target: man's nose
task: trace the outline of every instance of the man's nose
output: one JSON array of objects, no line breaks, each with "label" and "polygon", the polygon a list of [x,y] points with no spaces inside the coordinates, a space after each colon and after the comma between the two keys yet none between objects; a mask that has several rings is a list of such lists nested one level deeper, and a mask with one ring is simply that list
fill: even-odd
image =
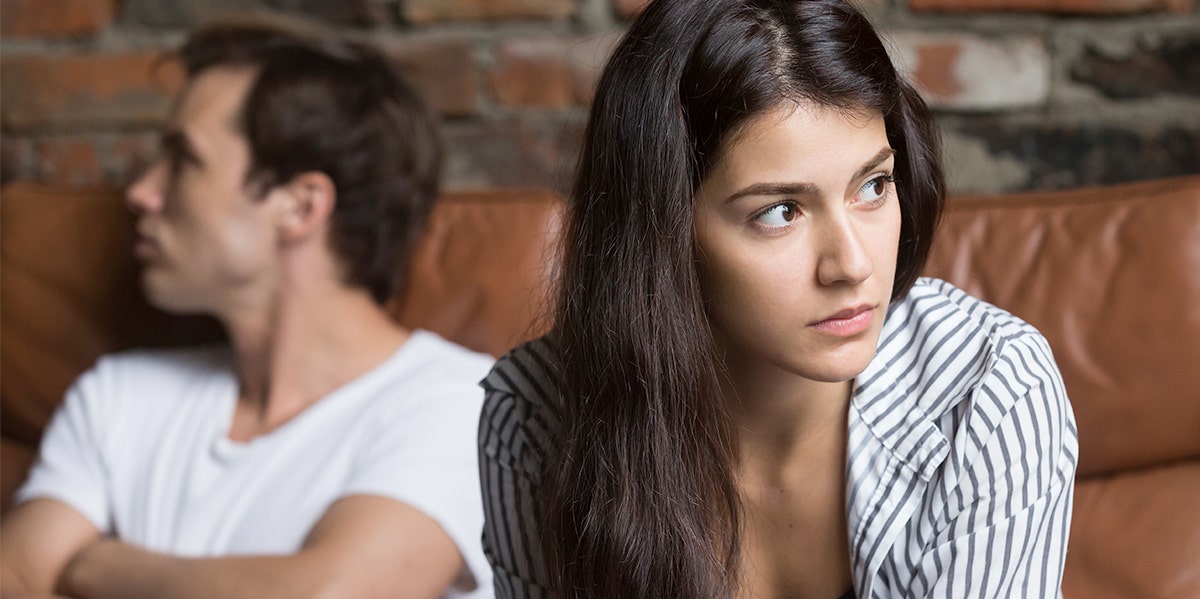
[{"label": "man's nose", "polygon": [[157,212],[162,210],[168,174],[165,161],[159,160],[146,169],[126,190],[126,205],[135,213]]},{"label": "man's nose", "polygon": [[857,284],[867,280],[873,272],[873,262],[853,222],[846,215],[826,222],[820,237],[820,254],[817,273],[819,281],[822,285]]}]

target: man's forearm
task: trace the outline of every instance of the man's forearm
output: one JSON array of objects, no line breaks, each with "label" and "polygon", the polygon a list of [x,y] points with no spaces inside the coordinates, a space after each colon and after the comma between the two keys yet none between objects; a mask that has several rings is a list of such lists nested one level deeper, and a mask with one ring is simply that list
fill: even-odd
[{"label": "man's forearm", "polygon": [[128,599],[170,597],[183,599],[221,597],[237,598],[306,597],[335,596],[329,587],[331,578],[316,556],[303,555],[202,558],[181,558],[144,550],[120,541],[102,540],[84,549],[69,563],[60,582],[59,591],[83,599]]},{"label": "man's forearm", "polygon": [[68,504],[49,498],[37,498],[19,504],[5,517],[0,528],[0,597],[6,598],[51,596],[66,564],[83,548],[88,546],[100,538],[100,531],[84,516]]},{"label": "man's forearm", "polygon": [[60,597],[45,590],[38,589],[33,585],[29,584],[19,570],[13,566],[13,561],[9,555],[0,560],[0,599],[52,599]]},{"label": "man's forearm", "polygon": [[83,599],[194,598],[259,598],[332,597],[339,599],[382,596],[400,599],[430,599],[442,596],[465,565],[454,543],[437,523],[416,509],[387,498],[363,495],[344,498],[335,503],[312,529],[299,552],[285,555],[199,558],[178,557],[149,551],[112,539],[99,540],[76,552],[59,577],[58,589],[65,594]]},{"label": "man's forearm", "polygon": [[0,599],[5,599],[28,596],[29,590],[18,572],[12,566],[11,559],[0,559]]}]

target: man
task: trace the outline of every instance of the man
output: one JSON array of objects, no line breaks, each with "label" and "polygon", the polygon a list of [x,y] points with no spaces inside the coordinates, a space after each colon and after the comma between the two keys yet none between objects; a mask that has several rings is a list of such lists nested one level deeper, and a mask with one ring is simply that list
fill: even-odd
[{"label": "man", "polygon": [[5,597],[56,593],[85,597],[390,597],[489,596],[492,581],[478,541],[482,524],[474,441],[481,399],[477,384],[492,362],[427,332],[403,330],[383,310],[436,194],[440,157],[436,129],[413,91],[369,47],[264,23],[214,25],[195,34],[178,53],[189,78],[164,131],[162,155],[127,192],[128,204],[138,216],[136,254],[144,264],[143,288],[153,303],[169,311],[212,313],[225,327],[231,347],[128,353],[106,357],[75,383],[47,431],[39,459],[0,532],[2,590]]}]

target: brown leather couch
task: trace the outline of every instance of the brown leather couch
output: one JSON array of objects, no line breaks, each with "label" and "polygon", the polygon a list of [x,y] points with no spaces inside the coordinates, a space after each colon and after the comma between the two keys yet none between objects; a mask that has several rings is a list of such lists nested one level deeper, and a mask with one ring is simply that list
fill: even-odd
[{"label": "brown leather couch", "polygon": [[[1064,591],[1067,598],[1200,598],[1200,176],[1076,191],[953,200],[927,270],[1029,320],[1046,334],[1054,350],[1075,408],[1080,433],[1081,457]],[[136,269],[129,255],[130,223],[114,190],[76,190],[17,184],[0,191],[0,426],[0,490],[5,504],[26,471],[42,428],[70,382],[101,353],[132,346],[192,343],[219,334],[209,321],[166,316],[147,307],[137,294]],[[414,263],[411,284],[389,306],[403,323],[433,330],[468,346],[495,354],[542,331],[547,274],[552,267],[560,203],[550,192],[510,192],[450,195],[440,202]]]}]

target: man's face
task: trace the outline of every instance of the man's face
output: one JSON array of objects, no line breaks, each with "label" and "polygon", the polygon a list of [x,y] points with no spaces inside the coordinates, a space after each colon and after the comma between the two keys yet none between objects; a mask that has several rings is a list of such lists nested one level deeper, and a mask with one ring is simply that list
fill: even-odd
[{"label": "man's face", "polygon": [[135,255],[144,263],[143,286],[150,301],[159,307],[178,312],[224,312],[256,297],[255,291],[270,285],[278,241],[270,195],[257,199],[245,182],[251,151],[237,123],[240,108],[257,74],[252,69],[216,67],[201,72],[188,83],[164,132],[162,152],[155,163],[127,191],[127,202],[138,215]]}]

